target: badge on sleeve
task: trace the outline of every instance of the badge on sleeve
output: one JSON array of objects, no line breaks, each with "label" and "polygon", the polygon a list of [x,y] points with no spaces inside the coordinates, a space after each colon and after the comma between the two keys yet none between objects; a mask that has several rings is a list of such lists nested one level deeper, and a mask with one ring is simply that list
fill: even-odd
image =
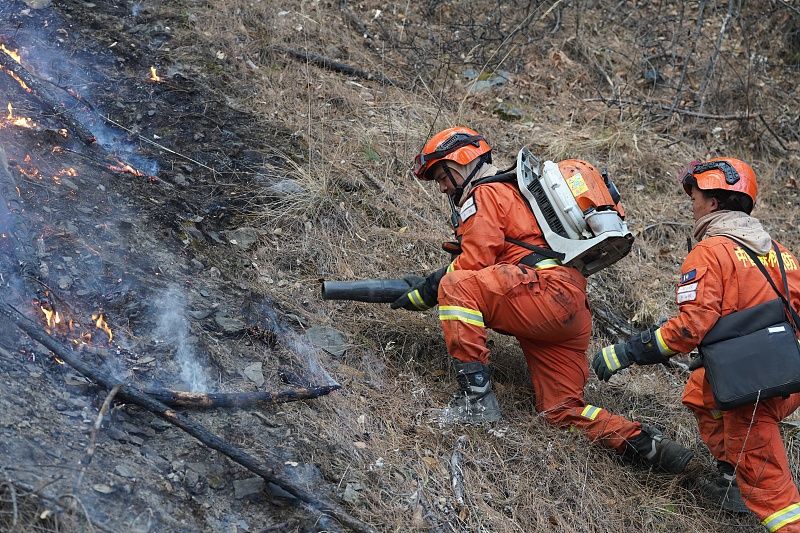
[{"label": "badge on sleeve", "polygon": [[475,202],[474,197],[470,197],[462,206],[460,210],[460,217],[462,223],[472,216],[477,212],[477,206]]},{"label": "badge on sleeve", "polygon": [[697,271],[696,269],[692,269],[692,270],[682,274],[680,278],[679,284],[684,284],[689,282],[695,279],[697,275]]}]

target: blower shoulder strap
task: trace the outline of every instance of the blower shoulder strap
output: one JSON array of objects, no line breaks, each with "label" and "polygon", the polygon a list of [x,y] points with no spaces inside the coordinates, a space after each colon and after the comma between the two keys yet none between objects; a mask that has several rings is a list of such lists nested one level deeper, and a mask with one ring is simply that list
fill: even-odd
[{"label": "blower shoulder strap", "polygon": [[504,241],[520,246],[538,254],[539,254],[545,258],[562,260],[567,256],[563,253],[557,252],[551,249],[538,246],[519,240],[508,237],[505,237]]},{"label": "blower shoulder strap", "polygon": [[752,250],[735,239],[730,238],[735,242],[741,246],[761,272],[767,280],[781,300],[784,306],[791,317],[796,332],[800,327],[800,318],[787,299],[790,295],[787,277],[781,253],[775,241],[772,241],[772,247],[776,254],[778,264],[786,296],[779,290],[764,266]]},{"label": "blower shoulder strap", "polygon": [[[490,183],[496,183],[500,182],[511,183],[518,187],[516,165],[512,167],[494,175],[479,179],[473,184],[473,190],[479,186]],[[505,237],[504,241],[520,246],[538,254],[543,258],[562,260],[567,256],[563,253],[556,252],[551,249],[535,245],[519,240],[508,237]]]}]

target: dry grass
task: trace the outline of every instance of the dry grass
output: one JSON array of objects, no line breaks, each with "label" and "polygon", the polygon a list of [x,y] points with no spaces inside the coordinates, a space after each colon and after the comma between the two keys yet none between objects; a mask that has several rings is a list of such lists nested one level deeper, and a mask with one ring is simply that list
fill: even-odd
[{"label": "dry grass", "polygon": [[[363,3],[353,4],[227,0],[213,3],[195,2],[173,54],[191,65],[236,108],[249,110],[264,126],[264,180],[231,191],[247,200],[249,221],[266,229],[263,245],[252,257],[260,271],[247,281],[311,323],[331,325],[349,333],[353,346],[342,360],[326,358],[323,363],[344,386],[339,393],[308,405],[289,405],[272,414],[299,431],[307,442],[301,458],[319,465],[340,496],[349,484],[358,494],[353,513],[384,531],[756,531],[757,521],[717,512],[699,494],[699,480],[713,471],[712,462],[697,435],[693,419],[678,403],[685,376],[659,367],[636,369],[605,384],[589,381],[586,400],[663,428],[698,455],[686,476],[664,476],[627,463],[576,434],[551,428],[536,416],[524,364],[513,339],[492,335],[498,394],[505,416],[497,428],[442,428],[429,420],[429,410],[446,402],[454,383],[436,319],[432,315],[390,311],[383,306],[318,301],[316,280],[321,277],[348,279],[387,277],[431,271],[446,260],[438,245],[449,237],[446,204],[432,188],[409,179],[408,163],[430,132],[461,121],[488,135],[501,166],[510,164],[523,143],[546,158],[581,157],[608,168],[618,185],[637,241],[630,257],[592,278],[590,299],[612,305],[637,325],[646,326],[674,311],[672,288],[691,228],[685,198],[675,179],[679,168],[692,158],[728,152],[753,162],[761,178],[762,196],[756,212],[784,243],[800,251],[800,238],[795,230],[799,159],[791,132],[797,100],[786,83],[791,45],[761,38],[756,59],[746,43],[772,24],[791,25],[792,16],[777,8],[757,20],[754,12],[742,13],[730,30],[709,83],[704,82],[725,8],[716,5],[705,13],[708,28],[693,51],[683,37],[695,29],[695,5],[676,1],[616,10],[611,2],[557,2],[528,10],[528,2],[482,2]],[[310,50],[414,85],[410,91],[336,74],[270,51],[275,43]],[[672,104],[679,87],[681,108],[704,102],[704,113],[727,114],[749,108],[761,112],[789,151],[758,121],[704,121],[658,109]],[[457,436],[469,435],[465,458],[467,506],[458,510],[452,497],[448,461]],[[511,83],[484,94],[468,94],[464,68],[487,72],[500,68],[513,72]],[[279,153],[265,141],[277,123],[302,149]],[[492,113],[499,102],[519,107],[524,119],[506,124]],[[303,189],[288,196],[272,193],[270,185],[288,177]],[[657,69],[668,81],[655,86],[641,78],[643,69]],[[795,438],[788,448],[793,459],[800,453]],[[685,57],[690,57],[684,83],[680,84]],[[595,100],[629,101],[611,106]],[[593,348],[609,341],[598,336]]]}]

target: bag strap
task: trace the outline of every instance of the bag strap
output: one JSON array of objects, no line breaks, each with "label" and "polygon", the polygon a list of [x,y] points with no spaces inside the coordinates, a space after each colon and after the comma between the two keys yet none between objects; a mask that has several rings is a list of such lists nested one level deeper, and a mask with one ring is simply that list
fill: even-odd
[{"label": "bag strap", "polygon": [[732,239],[740,245],[765,277],[782,301],[785,308],[789,313],[794,324],[795,330],[800,329],[800,318],[787,299],[789,295],[788,281],[781,253],[774,240],[772,243],[772,248],[776,254],[779,267],[784,288],[788,296],[784,296],[780,291],[762,263],[753,251],[734,239]]}]

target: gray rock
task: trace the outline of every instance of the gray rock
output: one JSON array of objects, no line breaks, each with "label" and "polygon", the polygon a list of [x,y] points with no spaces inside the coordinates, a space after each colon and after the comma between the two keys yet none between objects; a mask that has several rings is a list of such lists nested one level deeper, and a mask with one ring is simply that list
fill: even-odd
[{"label": "gray rock", "polygon": [[361,498],[358,490],[360,487],[360,485],[355,483],[347,483],[342,498],[345,501],[352,504],[357,504]]},{"label": "gray rock", "polygon": [[493,72],[489,72],[485,71],[480,73],[474,69],[467,69],[463,74],[467,79],[471,80],[467,85],[468,93],[475,94],[485,92],[497,86],[501,86],[510,81],[511,77],[510,73],[506,71],[500,70]]},{"label": "gray rock", "polygon": [[238,318],[231,317],[217,313],[214,318],[216,323],[222,331],[228,334],[236,334],[244,332],[247,328],[245,322]]},{"label": "gray rock", "polygon": [[315,326],[310,328],[306,332],[306,336],[313,345],[327,352],[336,357],[340,357],[345,354],[349,346],[348,340],[346,334],[336,329],[322,326]]},{"label": "gray rock", "polygon": [[256,499],[261,495],[265,485],[264,479],[260,477],[254,477],[241,480],[233,480],[235,499]]},{"label": "gray rock", "polygon": [[244,376],[251,380],[259,387],[263,385],[265,381],[263,374],[261,362],[255,362],[245,367],[242,372]]},{"label": "gray rock", "polygon": [[507,121],[514,121],[522,119],[524,115],[521,109],[504,102],[500,103],[494,108],[493,113],[497,116],[502,120]]},{"label": "gray rock", "polygon": [[135,478],[136,476],[134,472],[131,469],[124,465],[117,465],[114,472],[123,477],[128,478]]},{"label": "gray rock", "polygon": [[264,231],[249,227],[241,227],[233,230],[220,232],[228,241],[228,242],[242,249],[247,250],[257,243]]},{"label": "gray rock", "polygon": [[46,8],[51,6],[52,0],[24,0],[27,6],[33,9],[41,9]]},{"label": "gray rock", "polygon": [[303,194],[306,192],[304,187],[297,181],[289,178],[285,178],[276,181],[273,183],[266,187],[267,192],[272,195],[281,198],[296,194]]}]

